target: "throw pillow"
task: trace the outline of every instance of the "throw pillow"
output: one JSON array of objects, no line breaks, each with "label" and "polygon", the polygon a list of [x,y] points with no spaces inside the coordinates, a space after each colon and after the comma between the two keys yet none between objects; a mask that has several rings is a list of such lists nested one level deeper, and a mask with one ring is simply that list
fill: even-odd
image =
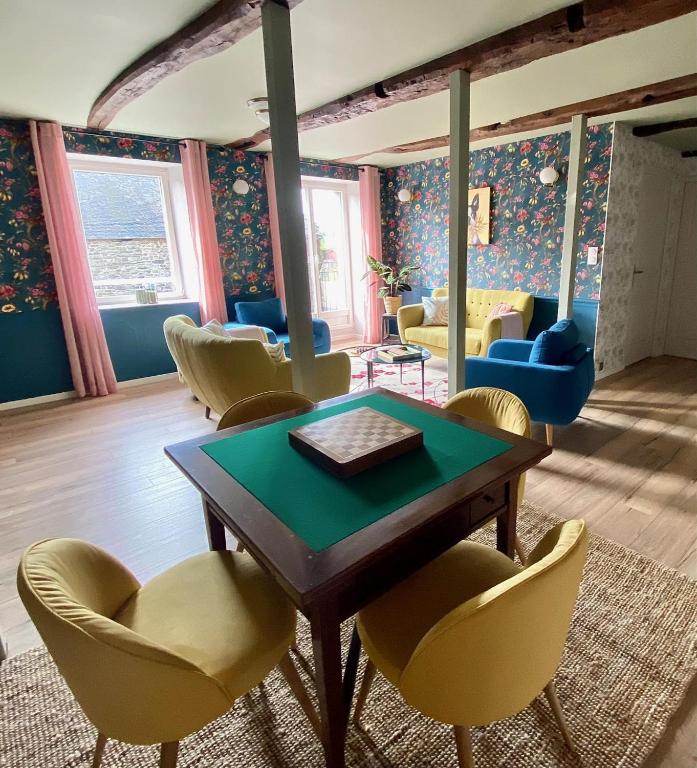
[{"label": "throw pillow", "polygon": [[529,359],[530,363],[534,363],[550,365],[557,365],[562,364],[562,358],[567,353],[578,343],[578,329],[573,320],[566,319],[557,322],[547,330],[540,333],[534,342]]},{"label": "throw pillow", "polygon": [[448,314],[449,306],[447,297],[424,297],[422,301],[424,309],[424,319],[421,325],[428,326],[448,326]]},{"label": "throw pillow", "polygon": [[563,355],[561,360],[562,364],[569,365],[576,365],[584,358],[587,352],[587,348],[585,344],[581,343],[578,343]]},{"label": "throw pillow", "polygon": [[487,317],[489,320],[504,314],[507,314],[513,311],[513,308],[511,304],[503,302],[499,302],[493,306]]},{"label": "throw pillow", "polygon": [[274,298],[265,300],[246,302],[236,302],[235,308],[237,319],[240,323],[270,328],[275,332],[285,333],[287,329],[287,323],[280,298]]},{"label": "throw pillow", "polygon": [[223,326],[218,320],[214,319],[209,321],[201,327],[201,330],[217,336],[226,336],[228,335]]},{"label": "throw pillow", "polygon": [[275,344],[264,343],[264,347],[274,363],[280,363],[286,360],[284,342],[279,342]]}]

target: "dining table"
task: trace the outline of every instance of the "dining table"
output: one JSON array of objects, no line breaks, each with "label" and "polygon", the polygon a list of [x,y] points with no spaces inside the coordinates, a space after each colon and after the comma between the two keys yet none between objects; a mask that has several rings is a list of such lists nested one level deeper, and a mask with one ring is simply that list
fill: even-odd
[{"label": "dining table", "polygon": [[[361,649],[360,638],[354,627],[344,660],[340,626],[376,598],[488,523],[496,521],[496,549],[513,558],[518,504],[516,496],[519,475],[552,453],[547,445],[450,412],[442,408],[380,388],[371,388],[165,447],[165,453],[201,493],[209,546],[213,551],[227,548],[226,529],[280,586],[309,623],[326,768],[345,768],[344,748]],[[348,478],[339,478],[293,448],[287,436],[290,430],[358,408],[370,408],[423,431],[423,446]]]}]

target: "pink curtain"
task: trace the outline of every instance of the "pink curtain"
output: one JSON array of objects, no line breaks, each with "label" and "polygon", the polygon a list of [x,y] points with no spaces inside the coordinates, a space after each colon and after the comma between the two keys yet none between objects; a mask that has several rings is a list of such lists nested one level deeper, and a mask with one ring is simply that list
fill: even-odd
[{"label": "pink curtain", "polygon": [[181,156],[189,217],[193,242],[197,260],[199,280],[199,300],[202,324],[214,319],[224,323],[228,320],[219,251],[211,193],[205,141],[185,140],[181,148]]},{"label": "pink curtain", "polygon": [[268,153],[264,159],[264,166],[269,208],[269,219],[275,281],[275,286],[276,296],[280,298],[285,309],[286,305],[280,241],[280,237],[278,217],[278,212],[276,203],[275,184],[272,155]]},{"label": "pink curtain", "polygon": [[[382,260],[381,227],[379,176],[377,168],[370,166],[362,166],[359,173],[359,189],[361,222],[363,237],[364,265],[366,256],[371,255],[379,261]],[[365,300],[365,312],[364,343],[379,343],[382,338],[381,317],[384,311],[382,301],[378,298],[379,279],[373,274],[367,279],[367,288]]]},{"label": "pink curtain", "polygon": [[116,392],[117,384],[106,341],[92,282],[87,253],[71,172],[68,163],[62,129],[58,124],[30,120],[30,130],[61,315],[73,384],[78,396],[102,396]]}]

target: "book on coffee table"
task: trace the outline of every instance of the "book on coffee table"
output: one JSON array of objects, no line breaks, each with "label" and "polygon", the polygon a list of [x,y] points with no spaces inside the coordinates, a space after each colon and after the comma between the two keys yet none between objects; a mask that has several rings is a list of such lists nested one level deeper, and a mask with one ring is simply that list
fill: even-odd
[{"label": "book on coffee table", "polygon": [[393,345],[395,346],[386,347],[378,350],[377,355],[382,361],[391,363],[404,362],[412,360],[419,360],[422,356],[422,351],[420,348],[407,345]]}]

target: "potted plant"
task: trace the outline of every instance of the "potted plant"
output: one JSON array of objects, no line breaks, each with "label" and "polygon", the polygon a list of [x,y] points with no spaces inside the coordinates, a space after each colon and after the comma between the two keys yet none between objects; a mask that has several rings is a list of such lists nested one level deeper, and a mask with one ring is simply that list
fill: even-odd
[{"label": "potted plant", "polygon": [[395,315],[402,302],[401,292],[412,290],[408,280],[412,272],[421,268],[417,265],[404,266],[397,271],[396,267],[385,265],[369,255],[367,259],[369,270],[363,275],[363,279],[374,272],[382,283],[377,295],[384,300],[386,314]]}]

